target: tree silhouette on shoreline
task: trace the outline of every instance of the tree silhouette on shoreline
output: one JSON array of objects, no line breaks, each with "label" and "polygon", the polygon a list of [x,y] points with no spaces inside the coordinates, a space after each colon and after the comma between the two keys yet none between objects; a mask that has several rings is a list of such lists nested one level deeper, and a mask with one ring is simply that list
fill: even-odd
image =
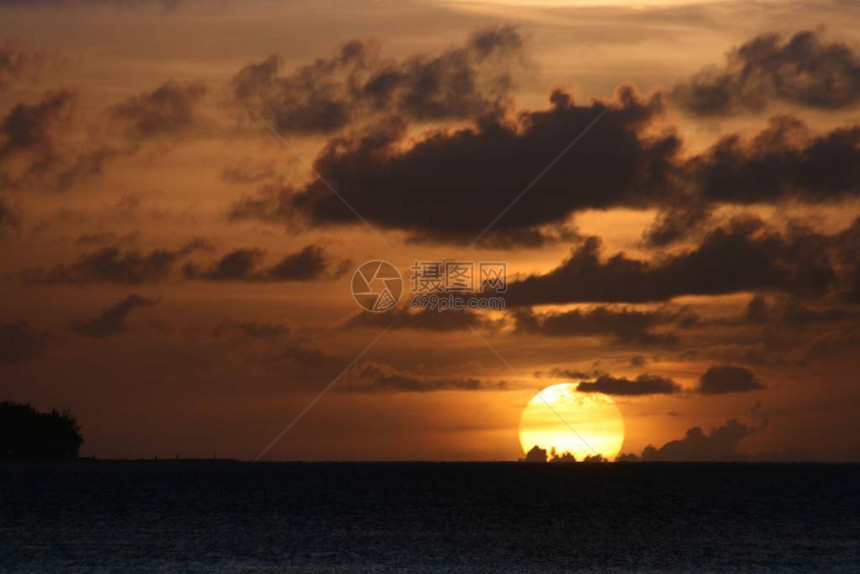
[{"label": "tree silhouette on shoreline", "polygon": [[5,400],[0,402],[0,460],[49,460],[77,458],[83,439],[81,428],[76,419],[68,410],[60,411],[53,409],[49,412],[39,412],[32,405]]}]

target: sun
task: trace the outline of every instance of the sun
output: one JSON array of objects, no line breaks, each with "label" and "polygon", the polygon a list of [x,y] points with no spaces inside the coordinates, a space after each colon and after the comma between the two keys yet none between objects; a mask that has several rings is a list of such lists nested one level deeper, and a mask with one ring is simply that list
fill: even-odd
[{"label": "sun", "polygon": [[543,388],[525,407],[520,418],[519,435],[522,450],[526,453],[536,445],[548,452],[554,451],[559,455],[570,452],[578,462],[597,453],[609,460],[614,459],[621,451],[625,434],[624,423],[620,410],[610,396],[599,393],[580,393],[576,391],[576,384],[564,383]]}]

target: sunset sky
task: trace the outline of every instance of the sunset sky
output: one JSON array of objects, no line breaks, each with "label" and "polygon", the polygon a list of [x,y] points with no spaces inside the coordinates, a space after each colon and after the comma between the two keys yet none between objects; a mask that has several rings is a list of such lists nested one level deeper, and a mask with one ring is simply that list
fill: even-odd
[{"label": "sunset sky", "polygon": [[[83,455],[101,457],[255,457],[390,325],[389,329],[269,451],[265,458],[287,460],[514,460],[523,456],[517,425],[535,390],[567,381],[612,396],[624,420],[623,453],[644,458],[860,461],[860,3],[848,0],[710,2],[597,0],[416,1],[412,0],[33,1],[0,1],[0,396],[42,408],[70,408],[84,427]],[[406,296],[388,313],[363,313],[350,293],[353,272],[362,262],[390,261],[408,281],[412,261],[506,261],[509,285],[505,311],[410,311]],[[486,228],[528,187],[528,191],[483,234]]]}]

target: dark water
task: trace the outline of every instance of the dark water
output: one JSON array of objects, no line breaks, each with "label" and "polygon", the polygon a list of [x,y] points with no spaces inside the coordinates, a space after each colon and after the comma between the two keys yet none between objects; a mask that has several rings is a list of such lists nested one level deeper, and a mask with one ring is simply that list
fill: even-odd
[{"label": "dark water", "polygon": [[580,572],[860,572],[860,465],[621,464],[567,465],[403,463],[397,464],[329,464],[202,462],[83,462],[53,465],[0,465],[0,571],[14,572]]}]

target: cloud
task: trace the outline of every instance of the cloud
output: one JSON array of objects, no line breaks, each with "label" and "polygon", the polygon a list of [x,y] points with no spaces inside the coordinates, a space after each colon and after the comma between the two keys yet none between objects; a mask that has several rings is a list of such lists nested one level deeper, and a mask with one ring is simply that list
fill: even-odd
[{"label": "cloud", "polygon": [[729,53],[724,66],[707,68],[673,90],[672,97],[689,113],[700,116],[723,116],[764,111],[772,102],[784,102],[793,105],[823,110],[838,110],[854,107],[860,100],[860,59],[854,49],[846,44],[825,41],[818,31],[800,31],[784,42],[780,35],[768,34],[755,37]]},{"label": "cloud", "polygon": [[[507,98],[483,107],[459,106],[469,123],[459,128],[424,128],[419,134],[410,123],[422,115],[400,110],[392,117],[376,118],[371,114],[358,114],[371,119],[361,126],[329,141],[314,161],[314,171],[322,177],[303,184],[287,184],[274,175],[253,195],[235,203],[230,214],[233,220],[253,219],[296,226],[355,225],[355,215],[327,188],[330,183],[363,217],[378,227],[406,232],[409,240],[467,244],[542,173],[540,180],[497,223],[481,243],[494,247],[538,246],[547,242],[573,239],[567,226],[571,215],[585,210],[619,208],[658,208],[658,216],[644,237],[650,246],[666,246],[704,229],[718,205],[746,205],[790,200],[818,204],[855,198],[860,191],[860,128],[854,123],[818,134],[797,118],[783,115],[772,118],[768,127],[753,137],[729,133],[701,153],[690,154],[664,114],[666,93],[643,97],[629,87],[621,87],[613,100],[578,104],[562,89],[551,91],[549,109],[518,111]],[[244,69],[245,80],[234,87],[247,97],[271,91],[279,95],[271,105],[288,110],[283,128],[337,130],[351,123],[350,111],[362,106],[333,98],[343,87],[332,79],[343,67],[373,75],[368,46],[352,42],[335,59],[321,60],[295,73],[285,85],[313,94],[313,105],[281,93],[276,59]],[[826,61],[840,49],[816,41],[813,33],[796,34],[790,45],[822,48],[819,60]],[[583,142],[545,172],[546,166],[600,115],[601,119],[585,134]],[[815,68],[841,86],[848,75],[856,79],[857,68],[849,75],[843,68]],[[809,81],[805,65],[797,66],[797,85]],[[362,80],[351,79],[353,93],[362,93]],[[844,89],[846,94],[856,94],[856,87]],[[303,108],[312,106],[320,119]],[[313,126],[294,126],[298,122],[310,122]]]},{"label": "cloud", "polygon": [[477,391],[510,390],[505,381],[486,381],[478,378],[453,375],[428,375],[418,374],[378,361],[364,360],[343,371],[352,362],[353,357],[332,354],[326,351],[299,343],[293,343],[286,347],[279,358],[272,366],[278,376],[303,384],[322,384],[327,383],[342,374],[336,388],[341,393],[425,393],[447,391]]},{"label": "cloud", "polygon": [[138,141],[161,136],[175,136],[199,126],[199,105],[209,90],[203,82],[181,83],[171,80],[151,91],[142,93],[112,106],[108,110],[109,116],[124,125],[126,134],[131,140]]},{"label": "cloud", "polygon": [[74,262],[67,264],[59,264],[49,269],[38,267],[25,269],[22,273],[22,277],[25,282],[40,284],[68,284],[109,283],[131,285],[160,282],[168,278],[177,262],[194,252],[209,247],[205,240],[197,239],[177,250],[158,249],[145,253],[135,250],[121,251],[116,247],[106,247],[97,251],[79,256]]},{"label": "cloud", "polygon": [[523,39],[517,30],[509,25],[477,31],[463,47],[454,47],[436,56],[416,55],[400,61],[383,59],[375,45],[357,40],[346,43],[334,57],[319,59],[286,75],[280,75],[281,61],[274,54],[263,61],[245,66],[232,79],[230,84],[231,100],[238,106],[260,111],[280,133],[329,133],[376,115],[393,115],[423,121],[471,118],[499,105],[511,89],[513,81],[512,69],[522,64]]},{"label": "cloud", "polygon": [[317,245],[308,245],[300,251],[286,256],[263,273],[272,280],[279,281],[306,281],[320,278],[327,275],[337,277],[346,272],[349,266],[349,261],[341,261],[338,265],[330,261],[322,247]]},{"label": "cloud", "polygon": [[653,374],[641,374],[632,381],[624,377],[613,377],[609,375],[601,375],[593,381],[580,381],[577,386],[577,391],[586,393],[595,392],[617,396],[639,396],[661,394],[675,394],[681,391],[681,387],[673,379]]},{"label": "cloud", "polygon": [[690,160],[688,166],[695,188],[699,190],[699,197],[708,202],[744,205],[788,199],[793,199],[811,203],[831,202],[857,195],[860,181],[860,126],[854,125],[815,135],[804,122],[789,116],[778,116],[770,120],[768,127],[749,140],[737,134],[725,135],[703,154]]},{"label": "cloud", "polygon": [[752,297],[745,308],[742,318],[744,322],[786,329],[799,326],[804,326],[814,323],[827,323],[854,320],[859,317],[858,311],[850,306],[836,305],[826,302],[821,305],[809,305],[793,299],[791,300],[773,303],[769,302],[764,295],[759,294]]},{"label": "cloud", "polygon": [[696,322],[696,316],[687,309],[676,311],[641,311],[625,308],[606,307],[602,306],[589,309],[576,309],[564,312],[537,313],[528,309],[519,309],[512,312],[517,331],[524,333],[532,333],[547,336],[599,336],[610,337],[618,344],[633,344],[649,346],[670,346],[677,342],[677,338],[673,333],[655,332],[655,328],[665,325],[674,325],[689,326]]},{"label": "cloud", "polygon": [[[520,112],[514,119],[508,111],[480,117],[476,126],[452,131],[430,131],[415,140],[404,124],[393,121],[356,136],[335,138],[326,145],[314,162],[314,169],[374,225],[407,232],[411,241],[468,242],[542,172],[553,157],[602,112],[607,112],[586,134],[587,144],[570,151],[496,223],[486,244],[497,247],[536,246],[545,242],[574,238],[564,227],[572,214],[589,209],[658,207],[659,214],[645,238],[651,246],[665,246],[704,228],[719,205],[749,205],[793,200],[812,204],[833,203],[856,197],[860,189],[860,127],[853,125],[817,135],[796,117],[773,117],[767,128],[751,138],[729,133],[700,154],[681,158],[679,136],[663,131],[653,135],[664,105],[658,96],[643,100],[628,88],[621,88],[615,103],[594,102],[588,106],[576,105],[565,92],[554,91],[550,110]],[[231,210],[232,220],[250,219],[294,225],[353,225],[355,217],[319,178],[299,188],[274,180],[260,187],[258,194],[238,201]],[[488,213],[485,223],[475,215]]]},{"label": "cloud", "polygon": [[713,207],[705,201],[687,196],[683,196],[677,200],[668,200],[666,205],[661,208],[650,228],[644,232],[645,245],[652,247],[664,247],[687,237],[693,232],[701,229],[710,218]]},{"label": "cloud", "polygon": [[[31,187],[65,190],[84,180],[101,174],[110,160],[134,154],[143,140],[167,135],[176,136],[200,125],[199,105],[206,93],[206,87],[200,83],[182,84],[170,81],[150,92],[145,92],[107,108],[107,116],[114,124],[85,126],[88,135],[82,141],[80,137],[81,126],[75,125],[78,96],[75,90],[63,89],[47,92],[36,103],[19,103],[12,108],[0,122],[0,189],[19,189]],[[114,132],[123,132],[123,138],[112,137]]]},{"label": "cloud", "polygon": [[834,257],[845,241],[844,234],[824,235],[800,226],[791,226],[784,233],[771,229],[760,220],[753,218],[735,218],[729,224],[709,231],[697,247],[651,261],[629,258],[622,252],[605,259],[601,257],[601,240],[597,237],[589,237],[557,268],[544,275],[534,275],[510,284],[506,299],[508,306],[583,302],[640,302],[665,301],[681,295],[713,295],[760,290],[772,290],[805,297],[821,296],[840,287],[839,271],[834,262]]},{"label": "cloud", "polygon": [[47,338],[46,334],[34,332],[23,320],[18,322],[0,323],[0,363],[21,363],[38,357],[45,348]]},{"label": "cloud", "polygon": [[349,269],[349,261],[334,262],[320,245],[309,245],[297,252],[286,256],[274,265],[267,267],[260,267],[265,254],[263,249],[249,248],[240,249],[230,252],[205,270],[194,264],[187,264],[184,269],[185,276],[190,279],[222,281],[305,281],[326,278],[337,278]]},{"label": "cloud", "polygon": [[840,299],[852,304],[860,302],[860,259],[857,255],[860,251],[860,217],[857,217],[849,228],[839,235],[837,258],[842,267],[845,279],[845,285]]},{"label": "cloud", "polygon": [[351,369],[340,389],[340,391],[374,393],[420,393],[446,391],[507,390],[507,385],[505,381],[493,382],[486,382],[476,378],[449,376],[426,376],[416,375],[405,370],[398,369],[386,364],[370,361],[365,361]]},{"label": "cloud", "polygon": [[580,370],[568,369],[555,367],[546,372],[539,371],[535,372],[535,378],[550,378],[573,379],[586,379],[592,376],[595,376],[599,373],[590,374]]},{"label": "cloud", "polygon": [[[579,146],[545,173],[538,185],[497,222],[487,242],[508,247],[518,244],[537,245],[546,239],[540,226],[562,226],[574,210],[607,208],[617,205],[644,205],[638,190],[662,188],[670,184],[665,181],[680,141],[673,135],[649,138],[639,132],[664,109],[660,98],[641,99],[631,88],[622,88],[613,102],[595,101],[588,105],[577,105],[565,91],[554,91],[549,110],[527,111],[512,117],[503,110],[480,117],[476,126],[450,131],[431,131],[413,142],[404,123],[388,122],[358,136],[332,139],[314,161],[314,169],[371,223],[387,229],[405,230],[413,241],[430,240],[467,243],[543,171],[576,136],[603,114],[587,133],[587,145]],[[355,217],[320,179],[298,189],[276,184],[263,186],[258,196],[244,199],[233,206],[232,218],[314,225],[355,224]]]},{"label": "cloud", "polygon": [[764,385],[751,371],[746,368],[728,365],[710,367],[699,379],[699,390],[702,394],[709,395],[744,392],[765,389]]},{"label": "cloud", "polygon": [[783,306],[780,314],[776,319],[784,325],[807,325],[811,323],[832,322],[847,320],[855,320],[860,318],[860,313],[855,309],[837,306],[833,307],[826,306],[822,307],[811,307],[803,304],[797,301],[793,301]]},{"label": "cloud", "polygon": [[224,321],[214,328],[213,333],[216,337],[235,335],[241,335],[251,338],[273,338],[290,332],[289,326],[283,324],[277,323],[258,322],[250,321]]},{"label": "cloud", "polygon": [[230,252],[205,271],[193,264],[187,264],[184,269],[184,273],[187,278],[214,280],[246,280],[250,277],[257,277],[255,270],[265,253],[263,249],[245,248]]},{"label": "cloud", "polygon": [[762,323],[766,322],[768,318],[769,310],[766,298],[761,295],[755,295],[748,303],[745,311],[744,318],[747,322],[754,323]]},{"label": "cloud", "polygon": [[0,46],[0,91],[7,89],[10,85],[22,78],[29,76],[33,78],[48,63],[52,61],[53,57],[43,52],[26,51],[18,43],[7,41]]},{"label": "cloud", "polygon": [[7,114],[0,125],[0,135],[2,139],[0,146],[0,158],[4,159],[21,152],[43,148],[49,154],[53,147],[57,125],[63,121],[69,119],[77,99],[77,94],[69,90],[61,90],[52,92],[47,92],[39,103],[29,104],[20,103],[14,106]]},{"label": "cloud", "polygon": [[71,138],[70,127],[77,101],[77,93],[71,90],[57,90],[44,94],[41,100],[33,104],[21,103],[14,106],[0,122],[0,189],[17,189],[35,185],[61,190],[67,189],[79,181],[101,173],[106,161],[116,156],[120,152],[107,146],[80,145]]},{"label": "cloud", "polygon": [[801,120],[788,116],[770,118],[769,125],[754,137],[748,138],[735,133],[724,136],[703,153],[689,158],[677,168],[678,192],[663,194],[652,202],[661,209],[652,226],[645,234],[646,244],[658,247],[670,244],[702,230],[710,220],[716,207],[722,205],[746,206],[764,203],[776,203],[789,200],[811,204],[833,204],[856,196],[860,190],[860,128],[856,125],[841,128],[822,134],[816,134]]},{"label": "cloud", "polygon": [[72,323],[72,329],[80,334],[95,338],[104,338],[117,335],[127,331],[126,320],[134,309],[155,305],[160,301],[156,298],[147,298],[137,294],[132,294],[113,305],[104,309],[98,317],[85,321],[77,320]]},{"label": "cloud", "polygon": [[18,210],[14,207],[10,201],[0,196],[0,240],[11,234],[16,233],[20,230],[20,216]]},{"label": "cloud", "polygon": [[709,462],[745,460],[746,456],[738,452],[741,441],[761,431],[764,427],[764,423],[757,427],[749,427],[739,422],[735,419],[731,419],[721,426],[713,428],[706,435],[699,426],[689,429],[683,439],[671,441],[658,448],[651,445],[646,446],[640,456],[629,454],[619,456],[617,461],[633,461],[640,460],[644,462],[666,461],[679,462]]}]

